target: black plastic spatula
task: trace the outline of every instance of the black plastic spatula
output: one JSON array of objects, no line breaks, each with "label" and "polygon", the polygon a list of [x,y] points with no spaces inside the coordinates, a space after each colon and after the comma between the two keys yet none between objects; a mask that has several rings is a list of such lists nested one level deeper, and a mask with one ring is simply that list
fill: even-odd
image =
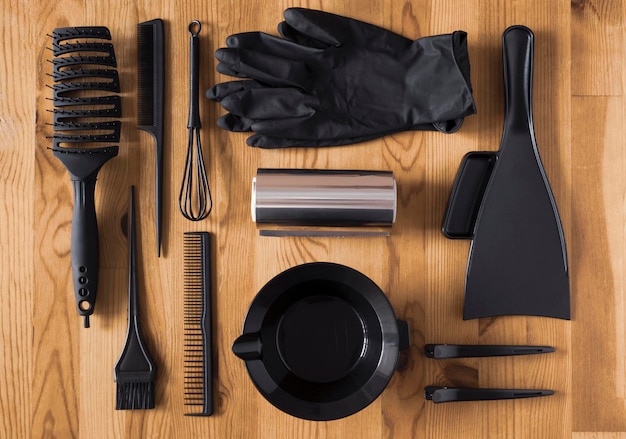
[{"label": "black plastic spatula", "polygon": [[570,296],[567,257],[562,227],[556,205],[536,146],[532,114],[533,32],[524,26],[512,26],[503,33],[503,53],[506,108],[503,133],[500,149],[477,215],[468,263],[465,292],[464,319],[506,315],[534,315],[570,319]]}]

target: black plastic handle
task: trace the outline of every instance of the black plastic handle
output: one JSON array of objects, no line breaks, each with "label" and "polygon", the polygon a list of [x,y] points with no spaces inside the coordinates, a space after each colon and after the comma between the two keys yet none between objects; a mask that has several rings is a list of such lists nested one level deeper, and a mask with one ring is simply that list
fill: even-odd
[{"label": "black plastic handle", "polygon": [[442,226],[442,231],[445,236],[451,239],[472,239],[476,221],[485,191],[498,157],[497,152],[469,152],[463,158],[453,184]]},{"label": "black plastic handle", "polygon": [[138,306],[138,298],[137,253],[136,230],[135,207],[135,186],[130,186],[128,229],[129,263],[129,279],[128,288],[129,294],[128,317],[129,322],[134,321],[137,328]]},{"label": "black plastic handle", "polygon": [[190,40],[190,95],[188,124],[187,128],[201,128],[201,122],[199,114],[199,39],[198,35],[201,29],[201,22],[194,20],[189,24]]},{"label": "black plastic handle", "polygon": [[[503,34],[503,55],[505,98],[505,110],[504,133],[533,133],[532,108],[532,95],[534,35],[530,29],[524,26],[511,26]],[[503,141],[503,145],[508,143]]]},{"label": "black plastic handle", "polygon": [[232,351],[236,356],[245,361],[253,361],[261,358],[262,354],[263,344],[259,333],[246,333],[239,336],[232,345]]},{"label": "black plastic handle", "polygon": [[408,349],[411,347],[410,333],[409,328],[408,322],[403,320],[397,319],[397,324],[399,336],[399,349],[400,351]]},{"label": "black plastic handle", "polygon": [[73,180],[74,200],[71,237],[71,249],[72,271],[76,304],[79,315],[84,316],[84,327],[89,328],[89,317],[93,312],[97,294],[99,259],[99,245],[98,230],[94,200],[96,179]]}]

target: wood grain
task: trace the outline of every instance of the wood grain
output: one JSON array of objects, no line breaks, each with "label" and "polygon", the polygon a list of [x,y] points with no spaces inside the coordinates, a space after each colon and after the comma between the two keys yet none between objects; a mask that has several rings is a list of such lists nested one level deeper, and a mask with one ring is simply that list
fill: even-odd
[{"label": "wood grain", "polygon": [[0,80],[3,85],[0,94],[0,173],[0,240],[2,247],[0,254],[0,307],[3,311],[0,320],[0,405],[3,409],[0,418],[0,437],[28,437],[31,433],[31,404],[34,399],[31,384],[34,376],[31,315],[33,307],[32,295],[35,281],[34,266],[33,207],[34,191],[34,155],[35,133],[32,128],[35,122],[33,107],[36,87],[35,53],[30,49],[35,40],[32,23],[27,16],[16,11],[17,1],[7,5],[12,12],[5,11],[3,21],[9,21],[11,25],[25,30],[23,36],[16,32],[4,32],[0,44],[3,55],[7,60],[0,69]]},{"label": "wood grain", "polygon": [[623,2],[606,0],[573,0],[572,5],[571,40],[574,49],[571,53],[572,71],[572,95],[579,96],[622,96],[621,63],[614,61],[623,54]]},{"label": "wood grain", "polygon": [[[577,149],[572,164],[575,171],[574,184],[578,186],[584,185],[589,189],[573,194],[573,229],[582,239],[574,241],[572,267],[581,303],[598,302],[592,307],[582,309],[576,307],[576,318],[572,325],[572,331],[577,343],[572,345],[573,378],[584,391],[574,395],[575,428],[597,431],[626,431],[624,367],[625,350],[624,341],[625,328],[621,314],[624,310],[623,285],[624,261],[624,234],[622,224],[624,216],[624,172],[625,158],[622,146],[623,138],[622,122],[624,115],[621,98],[612,97],[578,97],[574,100],[576,109],[573,113],[574,137],[585,147]],[[605,123],[590,128],[585,113],[590,110],[604,118]],[[590,417],[579,418],[582,413],[592,413]],[[593,251],[585,244],[594,241]],[[594,352],[593,356],[580,355],[590,351]],[[595,376],[593,380],[584,380],[589,375]],[[592,323],[602,320],[602,326]],[[589,399],[597,401],[590,405]],[[592,229],[587,224],[595,224]]]},{"label": "wood grain", "polygon": [[[120,438],[387,438],[549,438],[602,439],[626,437],[626,301],[624,297],[626,192],[624,121],[625,2],[597,0],[511,2],[507,0],[433,1],[315,0],[296,3],[243,0],[106,2],[3,0],[0,82],[0,272],[0,438]],[[214,52],[233,33],[258,29],[273,34],[285,8],[292,6],[317,8],[374,23],[411,38],[466,29],[478,115],[467,118],[459,133],[407,132],[343,148],[260,150],[245,146],[245,135],[226,132],[214,126],[222,108],[201,96],[202,138],[215,207],[207,221],[188,223],[178,212],[177,199],[187,139],[189,21],[201,20],[201,91],[228,78],[215,72]],[[503,115],[501,34],[511,24],[525,24],[535,32],[534,110],[538,147],[559,208],[567,241],[571,274],[573,321],[521,317],[462,321],[463,289],[469,242],[446,240],[439,231],[450,188],[462,156],[470,151],[499,149]],[[231,344],[239,334],[250,302],[267,281],[289,267],[314,260],[346,264],[366,274],[386,292],[399,318],[409,321],[411,343],[386,391],[368,407],[349,418],[328,422],[312,422],[294,418],[274,408],[255,389],[242,362],[231,353]],[[102,168],[95,193],[101,237],[101,283],[92,328],[84,330],[75,310],[70,271],[71,187],[66,170],[50,151],[50,96],[49,33],[58,26],[107,25],[113,35],[122,89],[123,125],[119,156]],[[262,168],[392,169],[398,183],[398,216],[389,238],[262,238],[250,217],[251,178]],[[213,418],[183,417],[183,231],[213,232],[216,404]],[[168,64],[165,195],[163,255],[156,257],[154,225],[154,148],[152,138],[136,129],[136,23],[158,17],[166,20]],[[137,186],[139,219],[140,301],[144,336],[158,368],[155,411],[116,412],[113,367],[123,345],[126,328],[127,272],[126,219],[130,184]],[[423,399],[423,387],[433,385],[552,388],[556,395],[540,399],[435,405]],[[430,360],[422,354],[424,343],[485,343],[548,344],[558,348],[554,354],[513,358]]]}]

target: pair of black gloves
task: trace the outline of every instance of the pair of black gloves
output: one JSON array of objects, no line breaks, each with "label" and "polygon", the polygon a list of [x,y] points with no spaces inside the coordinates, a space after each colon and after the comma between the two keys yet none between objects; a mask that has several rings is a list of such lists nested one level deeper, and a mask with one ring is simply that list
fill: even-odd
[{"label": "pair of black gloves", "polygon": [[465,32],[459,31],[449,34],[421,38],[413,41],[379,27],[345,17],[314,10],[291,8],[284,12],[285,21],[277,26],[282,38],[259,32],[240,33],[227,38],[227,48],[217,49],[217,72],[244,79],[218,84],[207,91],[207,97],[219,102],[228,113],[218,120],[218,125],[227,130],[239,132],[255,132],[247,141],[248,145],[264,148],[276,148],[296,146],[332,146],[356,143],[407,130],[435,130],[449,134],[459,129],[465,117],[476,112],[472,94]]}]

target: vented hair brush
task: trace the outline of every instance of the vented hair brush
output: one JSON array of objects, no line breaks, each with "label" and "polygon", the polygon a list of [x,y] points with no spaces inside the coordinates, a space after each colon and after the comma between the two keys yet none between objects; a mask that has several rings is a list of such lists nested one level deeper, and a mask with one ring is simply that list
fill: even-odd
[{"label": "vented hair brush", "polygon": [[[99,241],[94,199],[97,175],[101,167],[118,154],[118,146],[110,144],[119,142],[121,125],[118,119],[121,115],[120,99],[118,95],[120,89],[113,44],[104,41],[112,39],[106,27],[68,27],[55,29],[52,34],[53,70],[52,77],[54,81],[53,90],[53,153],[65,166],[73,183],[74,199],[71,239],[72,272],[77,310],[84,319],[84,326],[89,327],[89,316],[93,313],[97,294],[99,261]],[[94,144],[108,143],[106,147],[88,147]]]}]

